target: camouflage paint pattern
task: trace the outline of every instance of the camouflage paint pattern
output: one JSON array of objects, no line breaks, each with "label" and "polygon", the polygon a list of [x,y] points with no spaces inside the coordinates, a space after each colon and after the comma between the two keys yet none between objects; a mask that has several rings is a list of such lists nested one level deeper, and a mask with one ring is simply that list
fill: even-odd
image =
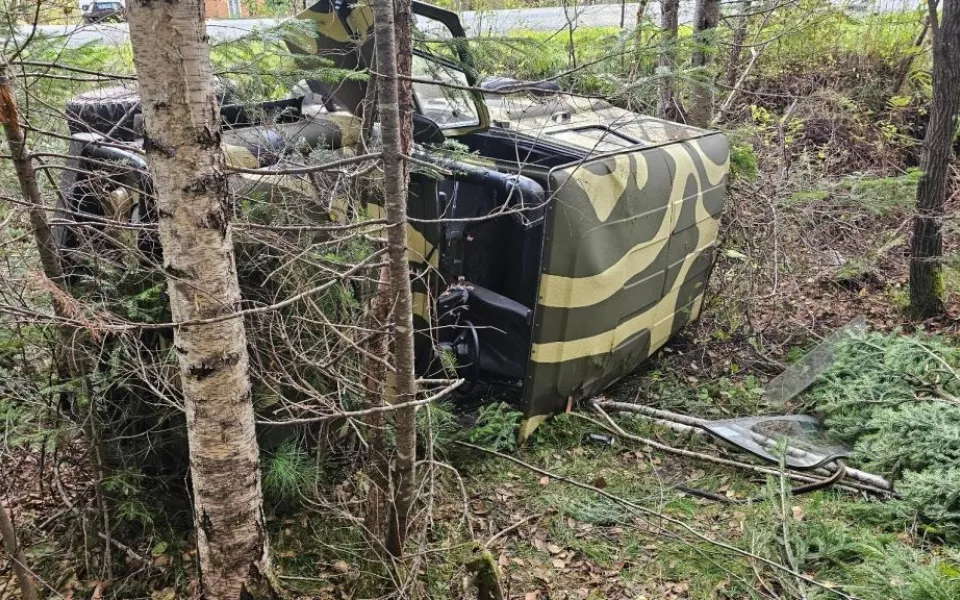
[{"label": "camouflage paint pattern", "polygon": [[[321,0],[293,17],[309,26],[301,29],[292,28],[284,32],[284,40],[291,52],[302,55],[298,62],[300,67],[307,70],[321,66],[312,58],[318,56],[334,61],[337,67],[349,71],[363,72],[372,61],[373,51],[372,44],[373,14],[372,7],[366,2],[351,2],[348,10],[338,10],[336,0]],[[337,99],[352,113],[358,116],[362,115],[362,104],[365,97],[366,81],[349,78],[335,83]]]},{"label": "camouflage paint pattern", "polygon": [[520,434],[525,438],[545,416],[562,409],[570,398],[575,400],[593,395],[633,370],[699,313],[713,258],[721,210],[725,198],[730,156],[725,136],[712,134],[656,147],[631,150],[553,169],[549,177],[551,200],[548,211],[537,306],[535,310],[531,351],[523,389],[528,418]]},{"label": "camouflage paint pattern", "polygon": [[[485,94],[485,113],[493,128],[520,138],[542,139],[588,158],[543,172],[541,166],[506,163],[476,156],[470,162],[506,171],[523,172],[545,182],[550,194],[530,354],[523,389],[527,415],[520,437],[525,437],[547,416],[563,408],[569,400],[591,396],[628,373],[665,344],[668,338],[699,314],[713,258],[721,209],[725,198],[729,161],[727,141],[723,136],[620,109],[604,101],[558,94],[547,96]],[[338,16],[334,1],[322,0],[297,16],[316,23],[317,36],[304,35],[287,42],[294,51],[333,58],[341,69],[361,70],[370,62],[369,33],[372,22],[368,7],[358,3]],[[439,261],[440,226],[414,221],[410,224],[408,256],[415,273],[414,285],[417,329],[428,335]],[[440,212],[428,177],[411,181],[410,217],[435,220]],[[336,95],[356,116],[361,114],[365,82],[343,81],[337,85]],[[369,204],[369,216],[380,216],[380,206]]]}]

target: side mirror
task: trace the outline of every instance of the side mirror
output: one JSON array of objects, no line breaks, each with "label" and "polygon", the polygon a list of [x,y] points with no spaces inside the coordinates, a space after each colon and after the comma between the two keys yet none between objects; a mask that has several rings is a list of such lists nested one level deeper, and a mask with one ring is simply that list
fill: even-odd
[{"label": "side mirror", "polygon": [[418,113],[413,113],[413,140],[416,144],[437,146],[441,145],[447,140],[439,126],[432,120]]}]

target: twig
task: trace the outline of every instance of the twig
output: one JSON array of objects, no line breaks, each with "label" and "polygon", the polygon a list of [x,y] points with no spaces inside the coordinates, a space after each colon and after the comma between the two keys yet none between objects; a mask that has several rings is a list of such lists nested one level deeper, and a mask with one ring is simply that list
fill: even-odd
[{"label": "twig", "polygon": [[492,546],[494,542],[512,532],[531,520],[542,518],[547,513],[546,512],[528,516],[500,531],[491,537],[484,545],[484,547],[488,548]]},{"label": "twig", "polygon": [[[648,447],[672,454],[725,466],[752,471],[763,475],[780,476],[779,470],[734,460],[722,458],[689,450],[678,448],[626,432],[597,404],[593,402],[592,407],[611,425],[607,430],[642,444]],[[846,482],[843,487],[850,490],[867,492],[878,495],[889,496],[891,491],[856,482]],[[810,476],[789,472],[788,476],[792,479],[806,483],[816,483],[823,481]],[[579,413],[570,413],[580,418],[606,428],[603,424]]]},{"label": "twig", "polygon": [[155,567],[162,570],[164,568],[155,565],[153,561],[141,555],[133,550],[133,549],[112,537],[109,537],[102,532],[98,532],[99,536],[106,541],[125,553],[129,557],[146,565],[151,567]]},{"label": "twig", "polygon": [[402,403],[380,406],[352,411],[345,411],[310,417],[280,420],[275,421],[258,419],[256,424],[281,425],[298,424],[320,422],[333,419],[360,417],[371,414],[387,412],[429,404],[440,399],[462,385],[466,381],[460,378],[438,392],[424,399]]},{"label": "twig", "polygon": [[231,167],[225,168],[228,172],[258,175],[277,175],[308,174],[317,172],[334,170],[357,163],[375,159],[380,157],[381,153],[376,152],[346,158],[318,165],[314,165],[305,167],[294,167],[282,169],[274,169]]}]

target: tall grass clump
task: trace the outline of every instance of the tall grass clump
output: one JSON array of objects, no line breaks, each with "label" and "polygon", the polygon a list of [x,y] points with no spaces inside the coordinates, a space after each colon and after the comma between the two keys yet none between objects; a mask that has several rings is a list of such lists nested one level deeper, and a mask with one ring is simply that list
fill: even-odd
[{"label": "tall grass clump", "polygon": [[266,456],[263,462],[263,468],[262,485],[265,496],[277,504],[295,503],[303,495],[307,494],[312,488],[316,482],[319,474],[316,462],[302,445],[292,440],[287,440]]}]

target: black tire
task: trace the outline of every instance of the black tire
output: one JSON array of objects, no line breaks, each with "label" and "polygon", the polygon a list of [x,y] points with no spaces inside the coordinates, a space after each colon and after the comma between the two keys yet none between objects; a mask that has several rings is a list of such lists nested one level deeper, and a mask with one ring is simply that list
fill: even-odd
[{"label": "black tire", "polygon": [[[118,141],[134,141],[142,136],[142,122],[139,93],[136,89],[120,87],[113,87],[92,90],[79,95],[67,102],[66,109],[69,129],[73,133],[90,133],[109,134],[112,139]],[[246,122],[244,106],[240,104],[235,93],[226,82],[218,79],[218,97],[224,109],[224,125],[233,125],[237,122]],[[227,119],[232,114],[235,121]]]},{"label": "black tire", "polygon": [[121,141],[132,141],[141,136],[140,99],[136,89],[113,87],[89,91],[73,98],[66,104],[66,112],[70,131],[74,133],[91,133],[110,134],[111,138]]}]

